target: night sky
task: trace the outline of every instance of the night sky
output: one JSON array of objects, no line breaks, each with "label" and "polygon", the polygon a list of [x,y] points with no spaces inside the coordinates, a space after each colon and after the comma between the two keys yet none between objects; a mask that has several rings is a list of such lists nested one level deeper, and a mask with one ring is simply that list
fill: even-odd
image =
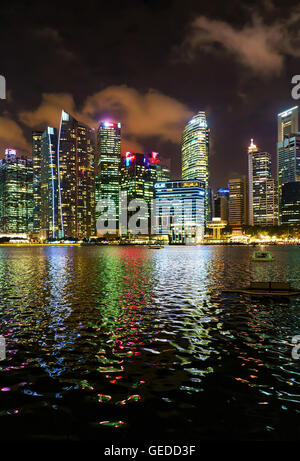
[{"label": "night sky", "polygon": [[59,111],[64,108],[81,121],[96,127],[99,120],[106,118],[121,121],[123,125],[122,151],[159,151],[162,157],[171,158],[173,179],[180,177],[180,140],[183,128],[191,116],[199,110],[206,110],[211,131],[211,183],[214,188],[225,186],[229,178],[246,173],[247,159],[247,147],[252,136],[260,149],[271,152],[275,163],[276,141],[276,113],[298,104],[291,97],[291,77],[300,73],[300,8],[297,1],[225,2],[191,0],[113,1],[98,1],[81,2],[53,1],[25,2],[9,1],[1,4],[0,31],[0,72],[7,80],[7,100],[0,100],[0,152],[2,157],[6,147],[15,147],[22,153],[31,153],[31,130],[44,128],[48,124],[58,127]]}]

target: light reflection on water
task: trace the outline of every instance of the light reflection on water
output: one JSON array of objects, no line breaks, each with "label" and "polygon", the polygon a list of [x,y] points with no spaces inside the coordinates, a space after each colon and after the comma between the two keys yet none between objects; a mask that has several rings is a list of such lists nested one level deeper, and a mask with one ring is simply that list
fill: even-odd
[{"label": "light reflection on water", "polygon": [[1,334],[7,338],[7,360],[0,363],[0,424],[3,438],[36,438],[45,437],[77,439],[112,438],[176,440],[207,439],[296,439],[299,435],[299,363],[291,358],[291,338],[299,332],[299,298],[284,300],[263,300],[222,293],[223,288],[247,283],[251,280],[292,280],[295,286],[300,286],[300,247],[271,247],[275,262],[262,264],[249,261],[253,250],[248,247],[208,247],[173,247],[157,250],[134,247],[91,248],[87,247],[0,248]]}]

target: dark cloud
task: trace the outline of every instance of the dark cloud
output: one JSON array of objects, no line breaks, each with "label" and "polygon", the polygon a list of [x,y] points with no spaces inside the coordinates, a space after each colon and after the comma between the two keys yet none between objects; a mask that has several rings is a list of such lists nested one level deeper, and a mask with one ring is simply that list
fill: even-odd
[{"label": "dark cloud", "polygon": [[116,120],[121,120],[124,126],[123,137],[124,137],[123,150],[131,149],[135,151],[144,149],[143,141],[148,138],[157,138],[163,141],[169,141],[175,144],[180,142],[180,136],[186,122],[192,115],[191,110],[181,102],[158,91],[151,89],[143,93],[123,85],[119,86],[112,86],[87,97],[79,110],[76,106],[73,96],[69,94],[43,94],[41,104],[32,111],[22,111],[19,115],[19,120],[24,124],[34,129],[49,125],[57,127],[59,122],[60,112],[63,108],[79,120],[96,129],[100,121],[108,114]]},{"label": "dark cloud", "polygon": [[2,152],[8,147],[12,148],[16,148],[26,152],[30,152],[31,148],[30,144],[26,139],[23,131],[21,127],[13,120],[6,116],[0,116],[0,148]]},{"label": "dark cloud", "polygon": [[48,43],[51,42],[55,48],[56,53],[62,57],[70,61],[78,59],[75,53],[66,47],[64,40],[60,34],[59,31],[51,27],[45,27],[42,29],[38,29],[33,31],[33,33],[36,37],[37,40],[42,40]]},{"label": "dark cloud", "polygon": [[202,50],[208,53],[216,51],[215,44],[219,45],[224,50],[230,54],[238,61],[256,74],[266,76],[273,76],[282,72],[286,56],[300,57],[300,31],[293,26],[300,26],[300,10],[297,6],[290,14],[288,18],[284,19],[279,18],[268,24],[257,13],[253,14],[248,23],[241,27],[236,27],[224,21],[211,19],[204,16],[197,17],[192,23],[188,34],[183,43],[182,52],[184,56],[190,59],[196,59],[197,55],[197,51]]}]

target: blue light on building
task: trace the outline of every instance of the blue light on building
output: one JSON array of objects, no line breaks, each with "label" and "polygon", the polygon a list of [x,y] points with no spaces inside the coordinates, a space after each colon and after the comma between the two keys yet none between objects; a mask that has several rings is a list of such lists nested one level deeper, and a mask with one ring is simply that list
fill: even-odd
[{"label": "blue light on building", "polygon": [[155,204],[154,208],[155,218],[155,233],[169,239],[170,244],[199,244],[203,239],[204,233],[205,211],[205,199],[206,195],[205,188],[205,182],[196,180],[190,181],[179,180],[181,181],[156,182],[155,187]]}]

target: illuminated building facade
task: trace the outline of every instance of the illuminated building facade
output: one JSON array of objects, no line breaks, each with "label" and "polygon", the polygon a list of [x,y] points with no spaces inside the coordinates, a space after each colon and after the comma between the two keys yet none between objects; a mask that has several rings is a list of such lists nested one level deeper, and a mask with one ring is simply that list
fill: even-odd
[{"label": "illuminated building facade", "polygon": [[158,182],[155,185],[155,230],[157,234],[168,238],[171,244],[195,244],[200,243],[203,239],[204,233],[205,211],[205,182],[196,180],[192,181],[187,181],[182,180],[178,181]]},{"label": "illuminated building facade", "polygon": [[[127,205],[134,199],[141,199],[146,202],[148,209],[147,213],[141,218],[141,228],[147,228],[149,233],[150,227],[150,211],[152,207],[152,202],[154,198],[154,185],[157,180],[158,175],[157,170],[159,163],[156,153],[147,154],[126,152],[121,159],[121,177],[120,188],[123,193],[126,192],[127,196]],[[130,220],[131,215],[135,213],[135,211],[127,213]]]},{"label": "illuminated building facade", "polygon": [[278,225],[278,201],[277,186],[275,181],[271,176],[271,155],[267,152],[261,152],[254,143],[252,138],[248,151],[248,174],[249,196],[249,225],[260,225],[258,226],[274,225]]},{"label": "illuminated building facade", "polygon": [[229,189],[227,188],[219,188],[214,196],[214,217],[217,218],[221,218],[222,221],[228,221],[229,219]]},{"label": "illuminated building facade", "polygon": [[292,181],[300,181],[300,133],[296,133],[288,137],[284,138],[284,140],[277,143],[278,169],[278,178],[279,184],[281,184]]},{"label": "illuminated building facade", "polygon": [[160,155],[156,152],[151,152],[151,154],[146,154],[146,156],[149,162],[152,166],[152,167],[156,169],[157,179],[157,181],[169,181],[170,179],[170,171],[169,162],[168,160],[162,161],[158,156]]},{"label": "illuminated building facade", "polygon": [[298,133],[298,105],[279,114],[278,115],[278,131],[277,154],[277,177],[279,185],[287,182],[300,180],[300,133]]},{"label": "illuminated building facade", "polygon": [[245,177],[241,178],[235,179],[229,179],[229,225],[235,230],[241,230],[243,225],[247,225],[247,181]]},{"label": "illuminated building facade", "polygon": [[182,180],[198,180],[205,183],[206,195],[206,220],[210,219],[209,183],[209,129],[207,123],[205,112],[201,111],[192,118],[185,127],[182,138]]},{"label": "illuminated building facade", "polygon": [[281,206],[281,224],[300,224],[300,181],[296,182],[289,182],[282,185]]},{"label": "illuminated building facade", "polygon": [[41,154],[40,177],[40,237],[44,240],[61,238],[61,234],[59,231],[59,210],[58,187],[58,167],[57,144],[57,129],[48,126],[41,136]]},{"label": "illuminated building facade", "polygon": [[6,149],[4,159],[0,160],[0,232],[15,234],[22,233],[31,234],[33,231],[33,168],[31,159],[17,156],[17,152],[13,149]]},{"label": "illuminated building facade", "polygon": [[76,238],[80,239],[89,237],[95,234],[95,220],[94,169],[95,157],[94,159],[93,130],[85,125],[79,122],[66,112],[62,111],[58,137],[58,153],[57,166],[59,171],[58,180],[59,208],[59,222],[60,234],[62,238]]},{"label": "illuminated building facade", "polygon": [[96,221],[100,215],[97,209],[97,203],[102,199],[112,199],[115,203],[116,210],[117,228],[118,226],[119,192],[120,188],[120,173],[121,151],[121,123],[104,121],[100,123],[97,134],[97,145],[96,168],[96,182],[95,191],[96,213]]},{"label": "illuminated building facade", "polygon": [[34,131],[32,134],[32,151],[33,173],[33,198],[34,202],[33,217],[33,233],[38,234],[40,231],[40,219],[41,197],[41,153],[42,133],[44,132],[38,131]]},{"label": "illuminated building facade", "polygon": [[278,142],[280,142],[284,140],[284,138],[289,137],[294,133],[298,132],[298,106],[295,106],[282,112],[278,114],[278,120],[277,118],[278,128]]}]

